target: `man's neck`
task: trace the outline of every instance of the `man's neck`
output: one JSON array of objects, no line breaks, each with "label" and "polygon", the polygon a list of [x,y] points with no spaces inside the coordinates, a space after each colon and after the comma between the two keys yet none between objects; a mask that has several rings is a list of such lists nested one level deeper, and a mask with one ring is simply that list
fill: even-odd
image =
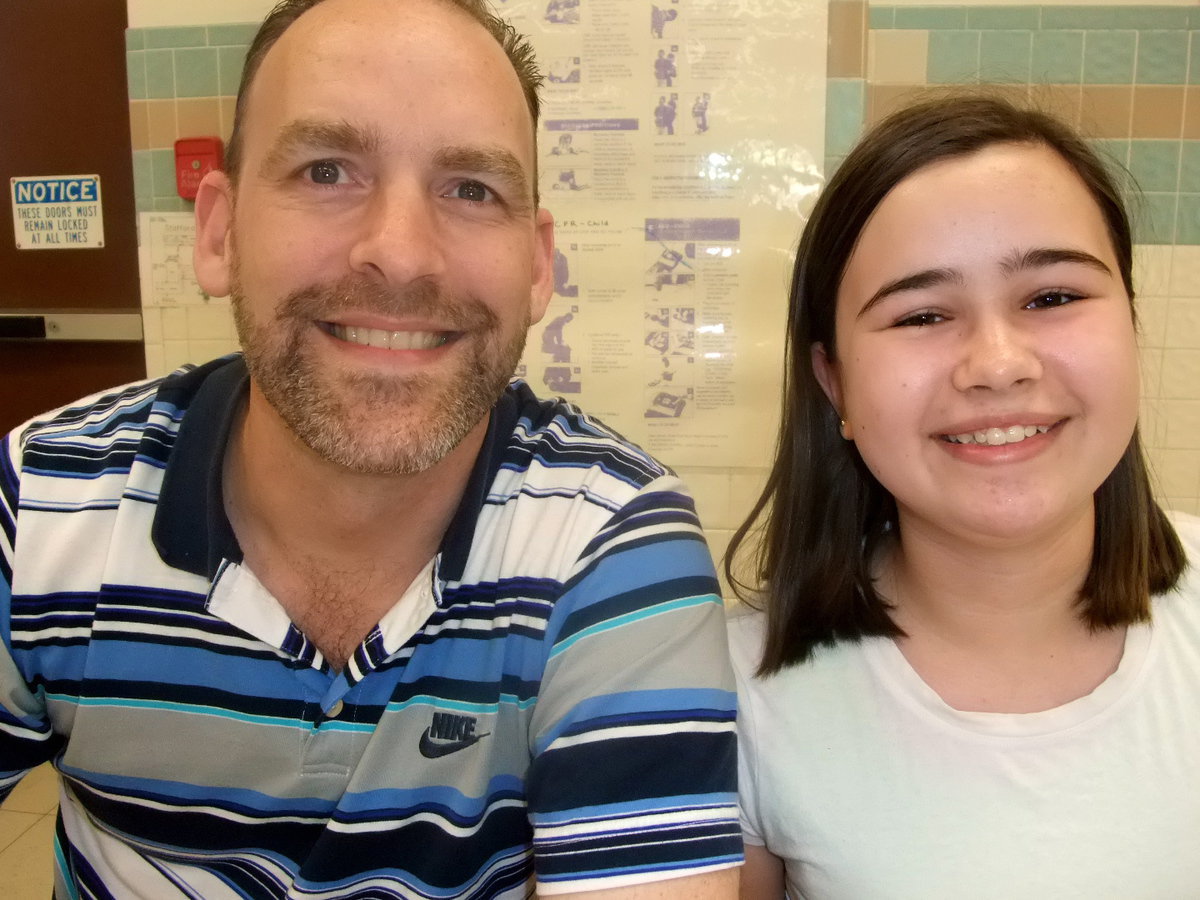
[{"label": "man's neck", "polygon": [[244,553],[244,562],[337,668],[401,595],[438,549],[464,493],[487,430],[487,420],[481,421],[453,451],[427,471],[408,475],[374,475],[355,472],[321,458],[299,440],[252,385],[247,408],[233,426],[224,463],[223,493],[226,513]]}]

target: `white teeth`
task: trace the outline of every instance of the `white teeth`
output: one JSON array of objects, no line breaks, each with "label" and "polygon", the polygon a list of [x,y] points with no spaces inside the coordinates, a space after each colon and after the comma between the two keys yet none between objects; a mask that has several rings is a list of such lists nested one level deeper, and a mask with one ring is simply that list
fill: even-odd
[{"label": "white teeth", "polygon": [[330,333],[337,338],[352,343],[376,348],[396,350],[418,350],[433,349],[441,346],[448,342],[449,334],[440,332],[394,331],[363,328],[333,324],[329,328]]},{"label": "white teeth", "polygon": [[1045,433],[1049,430],[1050,426],[1041,425],[1037,426],[1029,425],[1023,426],[1016,425],[1005,428],[994,427],[974,432],[946,436],[951,443],[970,444],[983,444],[995,446],[1020,442],[1037,434]]}]

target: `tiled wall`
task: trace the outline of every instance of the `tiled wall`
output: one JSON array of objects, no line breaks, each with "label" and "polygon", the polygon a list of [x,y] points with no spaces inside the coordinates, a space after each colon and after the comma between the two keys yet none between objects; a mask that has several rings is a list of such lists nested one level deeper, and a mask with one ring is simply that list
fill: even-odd
[{"label": "tiled wall", "polygon": [[[1200,6],[1023,6],[969,5],[955,6],[869,5],[861,0],[830,0],[827,108],[795,111],[795,115],[826,115],[827,166],[835,166],[867,124],[881,116],[916,90],[931,85],[985,82],[1034,100],[1082,126],[1135,175],[1144,193],[1137,212],[1139,300],[1144,352],[1144,431],[1165,501],[1174,507],[1200,512]],[[172,146],[176,137],[216,134],[227,138],[242,58],[254,29],[252,25],[131,29],[128,34],[131,110],[138,210],[181,210],[189,206],[174,194]],[[156,375],[186,361],[206,359],[235,346],[227,303],[215,300],[205,306],[145,310],[149,371]],[[712,547],[718,555],[759,492],[766,469],[689,468],[680,470],[693,489]],[[763,445],[764,467],[771,447]]]}]

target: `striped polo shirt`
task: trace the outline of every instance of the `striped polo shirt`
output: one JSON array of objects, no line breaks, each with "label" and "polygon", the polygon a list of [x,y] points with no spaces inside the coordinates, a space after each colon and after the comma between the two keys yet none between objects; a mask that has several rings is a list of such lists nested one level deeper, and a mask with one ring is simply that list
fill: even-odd
[{"label": "striped polo shirt", "polygon": [[248,569],[222,506],[222,451],[249,384],[240,355],[94,397],[37,420],[6,438],[0,468],[0,797],[31,767],[50,759],[63,777],[56,844],[58,896],[131,898],[513,898],[616,887],[735,865],[741,854],[736,810],[734,700],[716,580],[692,503],[671,471],[566,403],[540,401],[518,380],[501,397],[466,491],[437,555],[337,673]]}]

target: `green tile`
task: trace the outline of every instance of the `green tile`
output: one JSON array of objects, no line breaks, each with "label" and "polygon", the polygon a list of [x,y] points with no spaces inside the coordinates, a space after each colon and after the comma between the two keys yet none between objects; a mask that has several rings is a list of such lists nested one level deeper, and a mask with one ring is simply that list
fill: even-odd
[{"label": "green tile", "polygon": [[181,198],[177,194],[174,196],[158,196],[153,199],[153,211],[160,212],[187,212],[192,210],[193,206]]},{"label": "green tile", "polygon": [[166,27],[164,28],[150,28],[144,29],[145,37],[145,45],[147,49],[156,49],[198,47],[207,46],[207,35],[205,27]]},{"label": "green tile", "polygon": [[1182,141],[1179,188],[1180,192],[1200,193],[1200,141]]},{"label": "green tile", "polygon": [[1133,82],[1137,33],[1132,31],[1088,31],[1085,35],[1084,58],[1084,84],[1128,84]]},{"label": "green tile", "polygon": [[1193,30],[1189,32],[1189,70],[1188,84],[1200,84],[1200,30]]},{"label": "green tile", "polygon": [[1028,84],[1030,80],[1032,53],[1032,33],[1028,31],[982,31],[980,46],[980,77],[983,82]]},{"label": "green tile", "polygon": [[154,198],[177,194],[177,187],[175,174],[174,153],[173,149],[159,149],[161,150],[141,151],[150,154],[152,170],[152,188]]},{"label": "green tile", "polygon": [[144,29],[127,28],[125,32],[125,42],[126,50],[141,50],[145,48]]},{"label": "green tile", "polygon": [[1141,195],[1141,202],[1134,206],[1135,243],[1146,244],[1170,244],[1174,242],[1176,221],[1177,195],[1173,193],[1145,193]]},{"label": "green tile", "polygon": [[967,27],[972,29],[993,30],[1037,30],[1041,25],[1041,8],[1036,6],[980,6],[982,7],[967,7]]},{"label": "green tile", "polygon": [[220,94],[231,96],[237,94],[247,48],[239,46],[223,46],[218,49],[218,86]]},{"label": "green tile", "polygon": [[933,84],[978,83],[980,57],[980,31],[935,31],[930,33],[927,66],[927,80]]},{"label": "green tile", "polygon": [[1046,29],[1113,29],[1119,27],[1120,18],[1117,14],[1115,7],[1093,6],[1043,6],[1042,11],[1041,28]]},{"label": "green tile", "polygon": [[1200,7],[1192,7],[1189,10],[1187,27],[1190,29],[1200,29]]},{"label": "green tile", "polygon": [[1189,19],[1189,11],[1187,6],[1144,6],[1130,4],[1113,8],[1115,19],[1115,28],[1122,29],[1148,30],[1165,29],[1187,29]]},{"label": "green tile", "polygon": [[1138,84],[1182,84],[1186,82],[1188,59],[1188,32],[1181,30],[1166,31],[1144,31],[1139,34],[1137,45],[1137,64],[1136,79]]},{"label": "green tile", "polygon": [[151,155],[154,151],[133,151],[133,166],[135,197],[138,201],[148,201],[153,197],[154,191],[153,161]]},{"label": "green tile", "polygon": [[240,23],[238,24],[214,25],[207,27],[208,42],[209,46],[241,45],[249,46],[259,27],[257,23]]},{"label": "green tile", "polygon": [[895,28],[900,29],[962,29],[966,27],[966,7],[930,6],[896,7],[895,14]]},{"label": "green tile", "polygon": [[174,50],[146,50],[144,54],[146,81],[146,94],[148,99],[173,99],[176,95],[175,85]]},{"label": "green tile", "polygon": [[1058,84],[1077,84],[1082,82],[1083,63],[1084,31],[1040,31],[1034,33],[1032,39],[1032,58],[1031,81],[1036,82]]},{"label": "green tile", "polygon": [[200,97],[215,96],[219,94],[218,51],[215,47],[175,50],[175,64],[177,95],[181,97]]},{"label": "green tile", "polygon": [[826,86],[826,154],[833,156],[846,154],[861,135],[865,114],[865,82],[861,79],[829,79]]},{"label": "green tile", "polygon": [[1200,193],[1178,194],[1177,228],[1175,238],[1175,244],[1200,245]]},{"label": "green tile", "polygon": [[895,21],[895,7],[880,7],[870,6],[868,10],[868,21],[870,29],[890,29],[894,27]]},{"label": "green tile", "polygon": [[126,62],[128,95],[131,100],[140,100],[147,99],[147,81],[144,51],[133,50],[126,52]]},{"label": "green tile", "polygon": [[1131,141],[1118,139],[1090,139],[1088,142],[1111,170],[1116,173],[1119,179],[1123,181],[1126,176],[1123,174],[1129,164]]},{"label": "green tile", "polygon": [[1148,140],[1140,139],[1131,141],[1129,168],[1141,190],[1148,192],[1175,192],[1178,186],[1180,162],[1180,142],[1167,140]]}]

